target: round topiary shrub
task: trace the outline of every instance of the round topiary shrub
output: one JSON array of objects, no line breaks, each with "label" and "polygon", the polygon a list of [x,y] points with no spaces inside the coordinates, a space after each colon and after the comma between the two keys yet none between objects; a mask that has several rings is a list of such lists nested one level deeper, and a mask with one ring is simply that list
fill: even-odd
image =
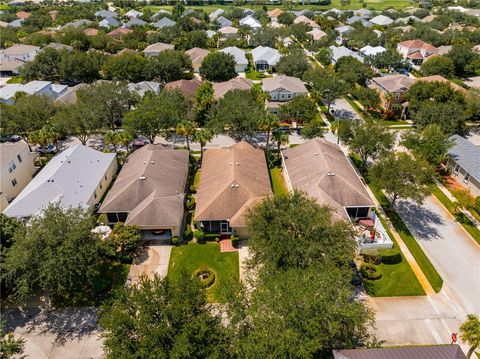
[{"label": "round topiary shrub", "polygon": [[193,234],[192,229],[190,224],[187,224],[186,228],[184,232],[184,240],[189,241],[193,238]]},{"label": "round topiary shrub", "polygon": [[214,284],[216,277],[215,272],[208,267],[209,266],[203,265],[205,266],[202,266],[194,272],[193,277],[199,279],[202,285],[205,289],[209,288]]},{"label": "round topiary shrub", "polygon": [[191,185],[190,188],[190,192],[193,194],[195,194],[197,191],[196,187],[193,185]]},{"label": "round topiary shrub", "polygon": [[194,237],[196,238],[197,242],[203,242],[205,238],[205,233],[203,232],[204,231],[198,230],[194,232]]},{"label": "round topiary shrub", "polygon": [[233,247],[237,248],[239,243],[239,237],[235,235],[231,235],[231,242]]},{"label": "round topiary shrub", "polygon": [[171,238],[171,244],[175,246],[179,245],[180,241],[179,237],[177,236],[175,236]]},{"label": "round topiary shrub", "polygon": [[401,262],[402,261],[402,257],[400,251],[397,249],[393,248],[391,249],[385,249],[380,251],[381,261],[385,264],[397,264]]},{"label": "round topiary shrub", "polygon": [[379,251],[376,249],[366,249],[361,252],[361,253],[365,262],[372,263],[377,265],[381,263],[381,257]]},{"label": "round topiary shrub", "polygon": [[382,276],[381,268],[374,264],[368,263],[363,263],[361,267],[361,271],[362,277],[371,280],[377,280],[381,278]]}]

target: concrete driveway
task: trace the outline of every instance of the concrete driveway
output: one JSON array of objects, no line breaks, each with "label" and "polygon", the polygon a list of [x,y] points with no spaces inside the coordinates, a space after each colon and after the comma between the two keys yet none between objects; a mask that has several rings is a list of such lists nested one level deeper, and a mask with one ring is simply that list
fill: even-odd
[{"label": "concrete driveway", "polygon": [[133,263],[130,268],[128,279],[128,283],[135,283],[142,274],[146,274],[150,279],[155,273],[163,277],[167,275],[172,245],[159,241],[152,241],[148,244],[146,244],[139,249]]},{"label": "concrete driveway", "polygon": [[354,109],[345,99],[341,98],[339,98],[334,101],[331,105],[331,110],[334,110],[333,116],[340,119],[345,120],[359,120],[360,118],[356,111]]},{"label": "concrete driveway", "polygon": [[84,307],[82,308],[68,308],[49,310],[38,308],[31,308],[23,310],[16,308],[2,311],[2,318],[6,323],[6,329],[9,331],[13,330],[16,338],[25,338],[24,352],[21,358],[43,359],[100,358],[104,356],[102,341],[97,323],[97,313],[95,308]]}]

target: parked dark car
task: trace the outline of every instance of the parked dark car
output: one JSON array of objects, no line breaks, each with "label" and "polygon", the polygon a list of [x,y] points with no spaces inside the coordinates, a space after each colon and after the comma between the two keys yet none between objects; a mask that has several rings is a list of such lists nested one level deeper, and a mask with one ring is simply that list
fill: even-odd
[{"label": "parked dark car", "polygon": [[57,148],[53,144],[49,144],[46,146],[39,146],[36,150],[36,152],[40,153],[47,154],[57,153]]}]

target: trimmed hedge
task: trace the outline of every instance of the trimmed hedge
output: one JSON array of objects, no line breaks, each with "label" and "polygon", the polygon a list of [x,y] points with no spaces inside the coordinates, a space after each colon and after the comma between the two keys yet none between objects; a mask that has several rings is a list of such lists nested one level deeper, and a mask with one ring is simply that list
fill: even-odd
[{"label": "trimmed hedge", "polygon": [[230,239],[231,239],[232,246],[236,248],[237,246],[238,248],[239,241],[239,237],[234,235],[231,235]]},{"label": "trimmed hedge", "polygon": [[179,237],[177,236],[175,236],[171,238],[171,244],[175,246],[179,245],[180,241]]},{"label": "trimmed hedge", "polygon": [[198,230],[194,232],[194,236],[197,240],[198,242],[202,242],[205,238],[205,233],[202,231]]},{"label": "trimmed hedge", "polygon": [[387,264],[397,264],[401,262],[402,258],[401,254],[399,250],[395,248],[391,248],[393,249],[385,249],[380,251],[380,255],[382,263]]},{"label": "trimmed hedge", "polygon": [[364,249],[361,253],[365,262],[372,263],[377,265],[381,263],[382,261],[379,250],[375,249],[366,249],[365,251]]},{"label": "trimmed hedge", "polygon": [[193,236],[192,229],[190,224],[187,224],[186,229],[184,232],[184,240],[189,241],[193,238]]},{"label": "trimmed hedge", "polygon": [[189,211],[193,210],[195,207],[196,201],[195,203],[195,198],[193,196],[189,196],[189,200],[186,203],[186,209]]},{"label": "trimmed hedge", "polygon": [[382,272],[379,266],[369,263],[363,263],[361,267],[361,271],[362,277],[363,277],[370,280],[377,280],[381,278],[382,276]]}]

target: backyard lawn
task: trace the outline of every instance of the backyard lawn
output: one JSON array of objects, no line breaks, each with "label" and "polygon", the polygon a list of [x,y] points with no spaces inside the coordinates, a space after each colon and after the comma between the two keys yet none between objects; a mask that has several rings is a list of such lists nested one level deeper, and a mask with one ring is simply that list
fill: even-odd
[{"label": "backyard lawn", "polygon": [[192,275],[199,269],[203,267],[208,267],[215,275],[215,280],[212,286],[206,289],[208,302],[224,302],[226,299],[226,293],[231,287],[231,283],[237,283],[239,280],[239,261],[238,252],[230,252],[220,253],[219,244],[214,242],[208,242],[204,244],[191,243],[179,246],[172,249],[167,278],[174,281],[178,279],[183,270]]},{"label": "backyard lawn", "polygon": [[288,195],[288,191],[283,174],[280,167],[275,167],[269,169],[271,183],[274,195],[278,196],[281,195]]},{"label": "backyard lawn", "polygon": [[[380,264],[380,268],[383,274],[381,278],[377,280],[363,280],[364,287],[368,294],[374,297],[410,296],[417,296],[426,295],[402,252],[400,251],[403,260],[397,264]],[[388,234],[394,243],[395,247],[398,248],[398,246],[395,239],[388,228],[387,224],[383,218],[379,216],[382,223]]]}]

